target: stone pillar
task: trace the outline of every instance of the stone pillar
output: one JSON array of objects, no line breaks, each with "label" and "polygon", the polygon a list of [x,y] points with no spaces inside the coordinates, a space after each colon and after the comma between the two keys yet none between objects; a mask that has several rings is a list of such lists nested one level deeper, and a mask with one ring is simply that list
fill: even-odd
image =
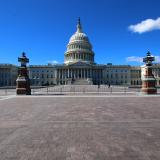
[{"label": "stone pillar", "polygon": [[68,70],[64,69],[64,77],[65,81],[66,79],[67,73],[66,75],[67,71]]},{"label": "stone pillar", "polygon": [[58,78],[60,82],[60,69],[58,69]]},{"label": "stone pillar", "polygon": [[79,68],[77,69],[78,75],[78,80],[80,78],[79,75]]},{"label": "stone pillar", "polygon": [[62,69],[62,79],[63,81],[65,77],[64,74],[64,69]]},{"label": "stone pillar", "polygon": [[88,67],[86,70],[86,78],[88,78]]},{"label": "stone pillar", "polygon": [[73,78],[72,69],[70,70],[71,78]]},{"label": "stone pillar", "polygon": [[156,80],[152,72],[152,61],[156,60],[155,59],[155,57],[151,56],[150,52],[148,52],[146,57],[144,59],[143,57],[143,62],[147,63],[145,65],[141,67],[141,72],[142,84],[141,93],[146,94],[156,94],[157,92],[156,84]]},{"label": "stone pillar", "polygon": [[59,78],[59,69],[57,69],[57,81]]},{"label": "stone pillar", "polygon": [[69,67],[68,69],[68,79],[69,77]]},{"label": "stone pillar", "polygon": [[26,64],[30,61],[29,60],[26,56],[24,52],[23,52],[21,57],[18,58],[18,61],[21,62],[21,66],[18,69],[18,77],[16,81],[17,85],[16,86],[16,91],[17,95],[31,95],[30,82],[28,75],[28,72]]},{"label": "stone pillar", "polygon": [[75,78],[74,69],[72,69],[72,78],[74,79]]},{"label": "stone pillar", "polygon": [[83,78],[82,75],[82,68],[81,71],[81,80]]}]

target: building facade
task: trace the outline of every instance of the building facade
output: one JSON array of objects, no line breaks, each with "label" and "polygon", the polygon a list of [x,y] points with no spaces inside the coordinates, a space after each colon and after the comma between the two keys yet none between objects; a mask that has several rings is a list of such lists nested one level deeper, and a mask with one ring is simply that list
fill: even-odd
[{"label": "building facade", "polygon": [[48,85],[56,84],[54,85],[69,84],[100,84],[123,85],[140,85],[141,83],[140,67],[134,67],[127,65],[113,65],[110,63],[106,65],[104,64],[100,65],[95,63],[94,58],[95,54],[92,48],[92,46],[87,35],[82,31],[82,27],[79,19],[77,24],[77,28],[76,32],[72,35],[67,46],[67,49],[64,55],[64,64],[55,65],[37,66],[29,66],[30,78],[33,85],[45,85],[50,84]]},{"label": "building facade", "polygon": [[16,85],[16,81],[18,72],[18,70],[17,66],[10,64],[0,64],[0,87],[7,86],[14,86]]},{"label": "building facade", "polygon": [[[73,84],[77,85],[84,84],[84,85],[91,84],[95,85],[100,84],[120,85],[131,86],[140,86],[142,82],[141,81],[141,68],[136,66],[124,65],[112,65],[111,63],[105,64],[96,64],[94,58],[95,54],[93,50],[92,46],[87,35],[83,32],[81,24],[79,18],[77,25],[77,29],[75,33],[71,37],[67,46],[67,48],[64,54],[64,63],[55,65],[50,64],[46,65],[31,65],[28,67],[30,82],[31,80],[31,85],[35,86],[50,85],[62,85]],[[5,64],[0,64],[0,86],[11,86],[16,84],[16,80],[18,72],[18,67],[10,64],[9,65]],[[157,81],[157,86],[160,86],[160,64],[153,64],[153,73]]]},{"label": "building facade", "polygon": [[131,77],[131,66],[127,65],[113,65],[110,63],[106,65],[104,71],[103,76],[105,84],[120,85],[130,85]]}]

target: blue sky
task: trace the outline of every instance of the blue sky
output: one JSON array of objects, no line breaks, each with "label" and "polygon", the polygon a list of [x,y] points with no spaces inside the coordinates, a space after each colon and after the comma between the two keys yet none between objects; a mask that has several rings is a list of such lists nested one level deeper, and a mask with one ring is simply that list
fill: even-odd
[{"label": "blue sky", "polygon": [[25,51],[30,59],[30,64],[46,64],[50,61],[56,61],[63,64],[65,50],[70,37],[76,30],[77,17],[81,17],[81,21],[83,30],[88,36],[93,46],[93,49],[95,53],[95,60],[97,63],[104,64],[110,62],[114,64],[123,64],[140,65],[139,59],[145,55],[148,50],[150,50],[152,54],[158,57],[160,53],[160,18],[160,12],[159,8],[160,4],[160,0],[0,0],[0,63],[10,63],[17,64],[17,57],[22,53],[20,52]]}]

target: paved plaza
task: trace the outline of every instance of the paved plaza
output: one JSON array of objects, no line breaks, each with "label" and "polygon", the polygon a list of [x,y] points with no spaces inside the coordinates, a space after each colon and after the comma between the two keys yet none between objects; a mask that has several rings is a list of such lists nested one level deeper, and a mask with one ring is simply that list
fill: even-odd
[{"label": "paved plaza", "polygon": [[150,96],[82,96],[77,96],[15,96],[1,97],[0,102],[0,160],[160,160],[160,96]]}]

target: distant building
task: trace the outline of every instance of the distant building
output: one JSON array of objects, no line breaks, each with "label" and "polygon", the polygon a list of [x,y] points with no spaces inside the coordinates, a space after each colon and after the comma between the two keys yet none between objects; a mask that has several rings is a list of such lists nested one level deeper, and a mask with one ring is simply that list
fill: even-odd
[{"label": "distant building", "polygon": [[56,66],[50,65],[30,65],[29,68],[29,75],[31,83],[31,85],[37,86],[48,85],[53,85],[57,84],[57,71]]},{"label": "distant building", "polygon": [[117,65],[107,64],[109,65],[105,65],[105,68],[103,72],[103,76],[104,82],[105,84],[120,85],[130,85],[131,79],[131,66],[127,65]]},{"label": "distant building", "polygon": [[160,86],[160,64],[153,64],[153,69],[152,69],[154,77],[156,78],[157,86]]},{"label": "distant building", "polygon": [[[142,82],[141,81],[141,68],[136,66],[124,65],[112,65],[112,63],[104,64],[96,64],[94,60],[95,53],[94,52],[91,44],[86,34],[82,31],[82,27],[79,18],[76,32],[72,35],[67,46],[67,49],[64,55],[64,64],[58,64],[54,65],[50,64],[46,65],[30,65],[28,68],[31,85],[38,86],[46,85],[77,84],[77,85],[82,84],[102,84],[119,85],[136,86],[140,86]],[[16,84],[15,82],[17,75],[17,67],[13,65],[1,64],[0,67],[0,86],[11,86]],[[160,85],[160,64],[153,64],[153,73],[157,81],[157,85]]]},{"label": "distant building", "polygon": [[136,66],[132,66],[130,72],[130,76],[131,76],[130,80],[131,79],[130,84],[130,85],[135,86],[141,85],[142,84],[141,79],[141,68]]},{"label": "distant building", "polygon": [[14,65],[10,64],[0,64],[0,87],[5,86],[15,86],[16,84],[16,80],[18,72],[18,68]]}]

